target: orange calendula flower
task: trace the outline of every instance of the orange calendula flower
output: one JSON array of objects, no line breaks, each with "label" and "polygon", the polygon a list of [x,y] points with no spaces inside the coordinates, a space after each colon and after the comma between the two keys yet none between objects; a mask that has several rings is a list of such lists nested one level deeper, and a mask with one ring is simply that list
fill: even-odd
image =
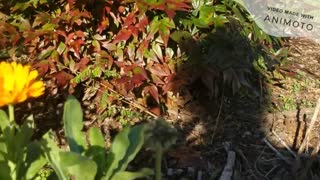
[{"label": "orange calendula flower", "polygon": [[14,104],[20,103],[31,97],[38,97],[43,94],[45,89],[43,81],[37,81],[38,72],[35,70],[31,70],[29,65],[24,66],[15,62],[8,63],[6,62],[1,62],[0,65],[0,107],[5,105]]}]

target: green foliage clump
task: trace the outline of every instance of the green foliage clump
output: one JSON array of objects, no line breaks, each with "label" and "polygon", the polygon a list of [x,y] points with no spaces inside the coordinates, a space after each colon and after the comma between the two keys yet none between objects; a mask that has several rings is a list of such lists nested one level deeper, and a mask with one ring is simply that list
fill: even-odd
[{"label": "green foliage clump", "polygon": [[[82,131],[83,127],[81,105],[74,97],[70,96],[65,104],[63,117],[65,134],[70,151],[65,151],[58,148],[58,147],[49,133],[44,137],[43,145],[46,158],[51,166],[54,170],[59,179],[68,179],[72,176],[78,179],[107,179],[128,179],[126,180],[150,176],[154,174],[153,170],[148,168],[144,168],[136,172],[130,172],[126,170],[128,165],[142,148],[144,144],[156,143],[158,145],[156,146],[151,145],[151,147],[156,147],[165,150],[175,142],[175,130],[170,127],[165,121],[156,121],[139,125],[132,127],[125,127],[114,139],[111,148],[107,151],[104,138],[102,134],[98,128],[92,127],[88,130],[88,138]],[[161,175],[161,166],[155,169],[159,177]],[[90,142],[86,143],[86,138]]]},{"label": "green foliage clump", "polygon": [[[83,131],[83,120],[81,106],[75,97],[69,96],[64,106],[63,124],[65,135],[68,144],[68,150],[62,149],[56,144],[54,135],[51,131],[47,133],[37,141],[32,139],[34,127],[31,118],[27,119],[21,126],[15,123],[13,116],[13,108],[10,108],[9,118],[3,110],[0,111],[0,173],[1,179],[44,179],[48,177],[54,177],[63,180],[74,178],[81,180],[106,179],[104,180],[114,179],[118,180],[123,179],[127,180],[151,176],[155,174],[156,179],[161,179],[161,158],[163,152],[176,142],[176,131],[163,120],[157,120],[131,127],[127,127],[117,134],[110,149],[107,149],[104,137],[99,128],[91,127],[88,131],[88,136]],[[144,145],[147,145],[156,152],[156,162],[155,169],[146,168],[133,172],[126,170],[129,164],[142,149]]]}]

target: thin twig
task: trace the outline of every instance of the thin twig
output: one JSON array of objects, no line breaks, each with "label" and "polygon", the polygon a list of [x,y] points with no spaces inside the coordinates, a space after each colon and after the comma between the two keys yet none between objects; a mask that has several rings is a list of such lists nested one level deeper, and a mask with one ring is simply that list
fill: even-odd
[{"label": "thin twig", "polygon": [[151,112],[145,107],[139,104],[132,102],[129,101],[131,100],[127,100],[126,97],[123,96],[123,95],[109,87],[103,84],[99,84],[102,85],[104,87],[105,87],[110,91],[117,94],[121,97],[120,100],[121,101],[136,108],[141,110],[143,112],[153,117],[154,118],[158,118],[158,116]]},{"label": "thin twig", "polygon": [[289,164],[290,163],[277,149],[273,147],[269,141],[265,138],[262,140],[268,145],[270,149],[274,151],[277,155],[277,156],[283,160],[287,163]]},{"label": "thin twig", "polygon": [[296,152],[293,152],[289,146],[284,142],[274,130],[272,130],[272,132],[275,136],[275,137],[279,138],[278,139],[285,148],[295,157],[298,156],[294,153]]},{"label": "thin twig", "polygon": [[269,180],[269,178],[265,176],[264,175],[259,169],[258,166],[258,160],[259,162],[262,156],[265,151],[266,147],[264,147],[264,148],[260,154],[259,155],[254,164],[254,168],[255,170],[260,176],[265,178],[265,179]]},{"label": "thin twig", "polygon": [[281,165],[279,165],[279,164],[275,166],[265,174],[266,177],[270,175],[275,169],[280,167]]},{"label": "thin twig", "polygon": [[300,154],[305,150],[305,146],[307,143],[307,141],[311,131],[312,131],[313,128],[317,119],[318,113],[319,115],[320,105],[320,97],[317,101],[316,107],[314,111],[314,113],[309,126],[306,133],[305,137],[301,145],[300,146],[299,151],[298,149],[298,154]]},{"label": "thin twig", "polygon": [[256,180],[260,180],[262,179],[258,177],[253,171],[251,166],[250,165],[248,160],[243,153],[242,150],[236,150],[236,151],[240,156],[243,160],[245,164],[246,167],[247,165],[247,169]]},{"label": "thin twig", "polygon": [[224,99],[224,93],[221,98],[221,100],[218,114],[216,118],[214,129],[214,130],[211,137],[211,143],[212,143],[216,133],[216,131],[218,128],[219,123],[220,119],[220,117],[223,105]]}]

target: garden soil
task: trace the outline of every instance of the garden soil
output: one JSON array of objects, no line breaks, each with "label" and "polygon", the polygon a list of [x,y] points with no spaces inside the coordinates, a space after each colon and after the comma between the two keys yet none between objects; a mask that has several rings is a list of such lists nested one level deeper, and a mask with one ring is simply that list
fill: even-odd
[{"label": "garden soil", "polygon": [[318,158],[310,160],[309,155],[318,145],[320,141],[320,124],[316,123],[309,136],[305,150],[299,154],[297,152],[305,135],[316,105],[317,100],[320,96],[320,45],[306,39],[298,38],[289,40],[287,45],[290,50],[288,58],[280,64],[281,71],[290,75],[284,77],[276,74],[277,83],[257,83],[255,90],[260,93],[259,97],[238,94],[232,97],[223,97],[211,100],[201,95],[194,99],[191,92],[184,92],[181,98],[179,113],[168,117],[179,130],[181,136],[177,145],[168,152],[166,158],[167,162],[164,171],[167,175],[165,179],[219,179],[228,161],[233,162],[230,154],[235,153],[234,164],[231,168],[232,179],[254,179],[258,180],[271,179],[320,179]]}]

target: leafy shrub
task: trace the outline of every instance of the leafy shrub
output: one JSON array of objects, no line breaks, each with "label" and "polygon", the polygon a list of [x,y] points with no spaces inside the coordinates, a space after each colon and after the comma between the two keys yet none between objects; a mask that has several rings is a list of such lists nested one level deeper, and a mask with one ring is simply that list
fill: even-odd
[{"label": "leafy shrub", "polygon": [[[80,103],[74,97],[70,96],[66,102],[64,108],[64,113],[63,118],[65,135],[68,143],[69,151],[62,150],[57,146],[51,133],[46,134],[42,143],[46,158],[51,166],[54,170],[59,179],[68,179],[71,177],[81,180],[94,179],[134,179],[153,175],[154,171],[148,168],[144,168],[137,172],[133,172],[125,171],[128,165],[142,148],[144,144],[148,144],[153,149],[157,152],[157,156],[156,171],[158,180],[161,176],[161,158],[162,154],[169,146],[175,142],[175,131],[163,121],[156,121],[126,128],[117,134],[108,153],[103,136],[99,129],[92,127],[88,130],[88,138],[82,130],[83,126],[82,117],[82,113]],[[88,139],[89,143],[88,145],[85,139]]]},{"label": "leafy shrub", "polygon": [[0,110],[0,124],[1,128],[0,139],[0,179],[8,179],[6,180],[15,179],[31,179],[36,176],[39,170],[47,163],[43,153],[41,150],[41,144],[37,141],[32,141],[33,130],[34,130],[33,120],[30,118],[24,122],[22,126],[18,125],[12,121],[10,122],[9,118],[4,111]]},{"label": "leafy shrub", "polygon": [[[272,64],[276,60],[268,57],[276,52],[277,46],[281,43],[280,39],[271,37],[261,31],[242,7],[230,0],[211,1],[205,0],[162,0],[158,1],[122,0],[113,1],[109,0],[84,1],[66,0],[53,1],[49,0],[10,0],[0,3],[0,14],[1,26],[0,31],[1,47],[0,54],[2,58],[9,58],[31,64],[41,72],[42,77],[48,81],[48,89],[53,94],[59,89],[68,88],[70,92],[74,92],[76,86],[85,86],[85,90],[83,100],[93,101],[98,114],[105,116],[117,116],[125,113],[119,110],[111,114],[106,110],[115,106],[127,107],[129,111],[138,109],[127,106],[123,99],[129,99],[140,107],[146,107],[158,116],[165,111],[169,97],[167,92],[179,92],[178,88],[187,83],[190,78],[201,78],[208,90],[208,96],[219,95],[221,84],[231,87],[231,92],[235,93],[243,87],[249,87],[252,65],[249,63],[254,63],[256,69],[264,73],[273,68],[264,69],[263,64]],[[186,66],[194,69],[184,73],[178,69]],[[203,75],[193,72],[200,72],[209,63]],[[223,57],[226,51],[233,51],[228,57]],[[183,80],[178,80],[177,75],[183,76]],[[221,43],[227,41],[226,45]],[[200,52],[201,56],[196,58]],[[238,57],[239,52],[243,53]]]}]

